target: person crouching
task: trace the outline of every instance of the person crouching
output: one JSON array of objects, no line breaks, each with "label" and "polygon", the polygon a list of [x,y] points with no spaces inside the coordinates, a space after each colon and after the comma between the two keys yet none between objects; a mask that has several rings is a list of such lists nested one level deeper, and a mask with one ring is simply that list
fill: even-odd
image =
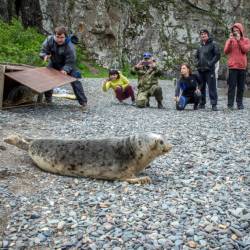
[{"label": "person crouching", "polygon": [[200,88],[199,90],[200,81],[197,75],[193,74],[192,73],[191,67],[187,64],[182,64],[181,67],[181,76],[178,82],[177,83],[174,100],[176,101],[176,109],[179,110],[184,110],[187,104],[192,103],[194,104],[193,109],[196,110],[198,109],[198,104],[200,103],[201,95]]},{"label": "person crouching", "polygon": [[103,91],[105,92],[111,88],[114,90],[116,97],[119,101],[121,103],[126,99],[130,97],[132,102],[132,104],[133,106],[135,102],[135,98],[133,89],[128,80],[122,73],[115,69],[111,69],[110,71],[109,69],[109,78],[105,80],[102,86]]}]

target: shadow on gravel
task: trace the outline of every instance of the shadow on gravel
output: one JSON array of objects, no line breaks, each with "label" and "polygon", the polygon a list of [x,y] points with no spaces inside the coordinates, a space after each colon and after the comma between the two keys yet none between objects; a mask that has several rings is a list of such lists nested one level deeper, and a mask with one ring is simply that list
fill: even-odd
[{"label": "shadow on gravel", "polygon": [[81,106],[76,103],[77,104],[66,104],[68,105],[58,103],[54,103],[49,105],[45,104],[29,107],[24,107],[14,108],[6,110],[7,111],[10,113],[26,113],[31,111],[36,112],[44,112],[59,111],[57,110],[64,111],[72,111],[81,110]]}]

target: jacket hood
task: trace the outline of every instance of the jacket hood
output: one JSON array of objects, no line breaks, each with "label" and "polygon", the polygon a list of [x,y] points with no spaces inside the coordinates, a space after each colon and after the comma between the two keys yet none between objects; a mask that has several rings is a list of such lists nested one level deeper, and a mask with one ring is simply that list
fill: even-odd
[{"label": "jacket hood", "polygon": [[233,28],[235,27],[239,29],[241,33],[242,36],[244,36],[244,28],[242,24],[240,23],[237,23],[233,24],[233,26],[231,28],[232,33],[233,32]]}]

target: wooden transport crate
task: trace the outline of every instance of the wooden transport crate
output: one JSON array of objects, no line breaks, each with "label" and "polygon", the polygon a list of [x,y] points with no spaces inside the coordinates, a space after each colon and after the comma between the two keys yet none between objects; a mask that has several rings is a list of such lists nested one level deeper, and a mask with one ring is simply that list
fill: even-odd
[{"label": "wooden transport crate", "polygon": [[0,64],[0,108],[8,108],[20,106],[34,105],[42,101],[42,93],[49,90],[72,82],[76,80],[76,78],[63,74],[57,70],[44,67],[33,67],[28,65],[8,64]]}]

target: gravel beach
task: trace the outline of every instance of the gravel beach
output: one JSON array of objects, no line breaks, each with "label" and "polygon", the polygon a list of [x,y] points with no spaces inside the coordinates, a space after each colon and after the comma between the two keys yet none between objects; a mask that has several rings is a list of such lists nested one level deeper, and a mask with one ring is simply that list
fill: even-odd
[{"label": "gravel beach", "polygon": [[[206,109],[193,111],[191,104],[185,111],[176,111],[173,101],[174,85],[167,81],[159,82],[163,88],[165,110],[156,109],[156,102],[151,100],[151,108],[139,109],[131,105],[129,99],[126,104],[119,104],[111,92],[103,93],[101,89],[102,79],[84,79],[83,84],[89,103],[88,112],[82,112],[75,101],[55,97],[53,106],[40,106],[0,110],[0,249],[111,249],[115,250],[128,249],[139,250],[162,249],[220,249],[224,250],[237,249],[250,249],[250,98],[244,98],[245,110],[226,111],[226,96],[219,95],[218,112],[212,112],[208,103]],[[85,178],[74,178],[54,175],[39,170],[32,162],[27,153],[3,142],[3,138],[12,133],[16,133],[33,138],[51,138],[80,139],[97,137],[102,138],[116,136],[120,137],[142,132],[152,132],[165,134],[173,147],[170,153],[156,159],[141,175],[149,175],[154,183],[145,185],[132,185],[125,182],[96,180]],[[71,91],[70,85],[65,88]]]}]

